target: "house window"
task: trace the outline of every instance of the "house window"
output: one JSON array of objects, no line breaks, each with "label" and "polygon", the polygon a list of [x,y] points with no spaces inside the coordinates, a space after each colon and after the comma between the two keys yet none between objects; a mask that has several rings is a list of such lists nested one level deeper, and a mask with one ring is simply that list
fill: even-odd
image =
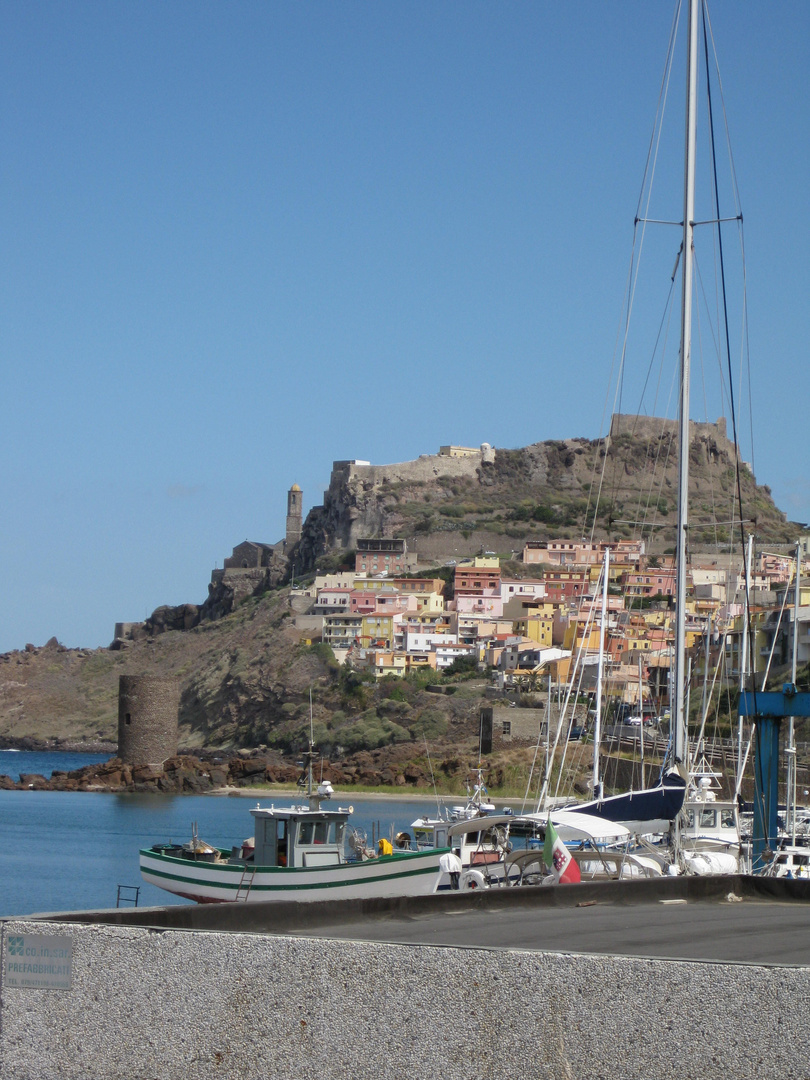
[{"label": "house window", "polygon": [[511,736],[511,720],[504,720],[502,723],[502,735],[507,736]]}]

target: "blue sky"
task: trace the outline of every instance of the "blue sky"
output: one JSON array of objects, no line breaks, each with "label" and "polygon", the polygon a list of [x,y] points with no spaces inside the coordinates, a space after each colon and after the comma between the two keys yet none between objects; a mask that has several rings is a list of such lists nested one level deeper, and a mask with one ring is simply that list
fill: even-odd
[{"label": "blue sky", "polygon": [[[0,2],[0,429],[3,573],[0,652],[54,636],[69,646],[108,644],[117,620],[141,619],[161,603],[202,602],[211,571],[244,538],[273,542],[283,536],[286,490],[295,480],[304,489],[305,509],[321,501],[333,458],[360,457],[379,463],[410,459],[448,442],[513,447],[548,438],[600,435],[631,247],[632,227],[674,6],[665,2],[499,3],[15,3]],[[810,522],[805,348],[808,336],[808,59],[810,8],[804,0],[765,6],[716,0],[710,7],[745,221],[755,469],[790,518]],[[659,216],[680,217],[682,61],[678,55],[669,109],[673,135],[658,167],[664,182]],[[659,243],[668,272],[678,247],[671,230]],[[638,382],[627,376],[625,408],[633,410]],[[650,292],[649,324],[659,320],[658,294]],[[428,404],[411,405],[413,389],[428,389]],[[704,418],[699,394],[692,415]]]}]

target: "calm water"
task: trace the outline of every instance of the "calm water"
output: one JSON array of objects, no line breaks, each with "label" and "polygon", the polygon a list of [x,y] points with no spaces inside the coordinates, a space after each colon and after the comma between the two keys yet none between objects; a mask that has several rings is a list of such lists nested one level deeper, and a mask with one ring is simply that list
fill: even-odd
[{"label": "calm water", "polygon": [[[115,907],[118,884],[141,886],[139,906],[187,903],[141,881],[138,864],[138,850],[160,841],[190,839],[192,821],[197,821],[199,836],[214,845],[228,847],[253,834],[253,820],[248,810],[256,804],[256,797],[132,795],[22,791],[0,791],[0,819],[4,833],[0,859],[0,916]],[[334,805],[354,804],[353,825],[366,831],[369,839],[378,822],[383,834],[409,826],[414,819],[435,809],[435,804],[422,800],[366,799],[339,791],[333,801]],[[77,768],[91,760],[107,760],[109,755],[32,754],[0,752],[0,772],[13,773],[5,757],[20,760],[13,768],[18,772],[41,772],[48,777],[53,769]],[[290,803],[292,798],[275,795],[262,799],[262,805]],[[55,763],[34,769],[32,759],[48,757]],[[82,758],[77,764],[66,764],[66,758]]]},{"label": "calm water", "polygon": [[6,750],[0,750],[0,775],[8,775],[15,781],[19,781],[20,773],[39,774],[49,779],[54,770],[73,771],[89,764],[95,764],[109,760],[114,755],[110,753],[90,754],[62,752],[26,752]]}]

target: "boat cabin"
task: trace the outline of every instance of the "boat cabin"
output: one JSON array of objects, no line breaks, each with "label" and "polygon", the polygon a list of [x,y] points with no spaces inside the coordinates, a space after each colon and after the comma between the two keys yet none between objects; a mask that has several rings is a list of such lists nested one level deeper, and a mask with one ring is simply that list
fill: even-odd
[{"label": "boat cabin", "polygon": [[[508,838],[509,827],[512,821],[512,815],[486,815],[466,820],[450,822],[439,819],[422,818],[412,823],[415,850],[421,850],[449,846],[460,859],[464,867],[494,864],[502,861]],[[402,832],[397,839],[398,846],[411,846],[410,835]],[[403,837],[403,844],[399,844],[399,837]]]},{"label": "boat cabin", "polygon": [[305,807],[262,808],[258,806],[250,811],[254,819],[254,848],[252,859],[254,866],[310,868],[339,865],[347,861],[344,852],[344,841],[350,810],[342,808],[328,810]]}]

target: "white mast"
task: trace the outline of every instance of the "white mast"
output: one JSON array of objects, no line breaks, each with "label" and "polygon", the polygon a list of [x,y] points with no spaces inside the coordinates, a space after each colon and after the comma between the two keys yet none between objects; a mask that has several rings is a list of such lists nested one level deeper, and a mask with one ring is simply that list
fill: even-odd
[{"label": "white mast", "polygon": [[675,724],[674,755],[676,764],[685,762],[687,721],[686,710],[685,662],[686,644],[685,624],[689,474],[689,388],[691,349],[694,209],[697,110],[698,22],[699,0],[689,0],[689,15],[687,61],[687,88],[682,259],[682,285],[680,371],[678,516],[676,543],[676,576],[675,691],[673,719]]},{"label": "white mast", "polygon": [[596,695],[595,712],[594,742],[593,779],[592,791],[595,799],[601,801],[603,792],[600,774],[599,758],[601,737],[602,683],[603,683],[605,638],[607,615],[607,605],[609,566],[609,548],[606,547],[603,568],[602,599]]},{"label": "white mast", "polygon": [[[797,781],[796,770],[795,720],[792,715],[789,719],[789,728],[786,752],[787,760],[786,809],[786,830],[795,845],[796,785]],[[795,687],[797,678],[798,636],[800,610],[801,560],[801,545],[797,540],[796,549],[796,570],[794,588],[794,603],[792,639],[791,684]]]},{"label": "white mast", "polygon": [[749,667],[753,669],[755,665],[752,661],[749,665],[748,644],[749,646],[748,631],[750,616],[750,587],[753,545],[753,535],[749,533],[746,558],[744,568],[744,605],[742,626],[740,674],[740,688],[741,692],[748,689],[748,681]]}]

